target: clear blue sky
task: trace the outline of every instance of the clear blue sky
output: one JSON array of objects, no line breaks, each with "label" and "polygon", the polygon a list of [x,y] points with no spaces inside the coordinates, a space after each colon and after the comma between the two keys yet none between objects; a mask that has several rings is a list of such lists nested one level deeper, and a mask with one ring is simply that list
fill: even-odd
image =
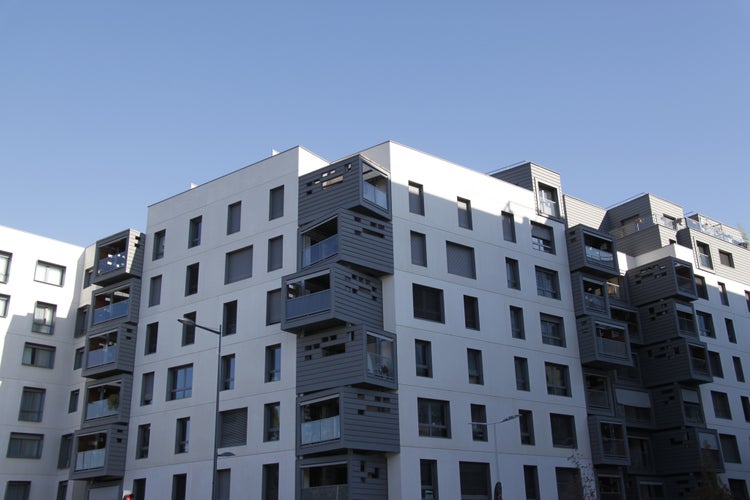
[{"label": "clear blue sky", "polygon": [[0,0],[0,224],[82,245],[130,226],[144,231],[148,205],[186,189],[191,181],[199,184],[298,144],[332,160],[390,139],[484,172],[524,160],[530,160],[562,173],[564,192],[606,207],[645,190],[750,232],[747,197],[750,183],[750,4],[745,0],[608,0],[382,1],[97,0]]}]

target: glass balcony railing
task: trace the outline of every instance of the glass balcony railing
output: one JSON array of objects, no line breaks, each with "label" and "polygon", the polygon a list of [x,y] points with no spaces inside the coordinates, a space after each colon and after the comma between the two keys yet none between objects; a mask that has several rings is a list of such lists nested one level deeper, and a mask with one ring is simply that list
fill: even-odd
[{"label": "glass balcony railing", "polygon": [[368,374],[393,381],[394,377],[393,358],[389,356],[385,356],[369,352],[367,354],[367,366]]},{"label": "glass balcony railing", "polygon": [[304,249],[302,256],[302,264],[304,268],[312,264],[320,261],[338,252],[338,235],[333,235]]},{"label": "glass balcony railing", "polygon": [[116,407],[107,399],[102,400],[94,401],[87,404],[86,411],[86,420],[101,418],[118,414],[119,401]]},{"label": "glass balcony railing", "polygon": [[604,297],[596,295],[589,293],[584,293],[584,297],[585,307],[589,310],[601,312],[606,312],[606,303]]},{"label": "glass balcony railing", "polygon": [[97,270],[97,274],[100,275],[125,267],[126,263],[126,252],[122,252],[117,254],[107,257],[98,261]]},{"label": "glass balcony railing", "polygon": [[388,200],[387,191],[383,190],[368,182],[363,182],[363,197],[367,200],[372,202],[384,209],[388,210]]},{"label": "glass balcony railing", "polygon": [[709,376],[710,374],[707,361],[704,359],[696,358],[691,356],[690,360],[693,373],[702,375]]},{"label": "glass balcony railing", "polygon": [[677,276],[677,286],[680,291],[691,294],[695,294],[695,290],[694,281],[690,278],[679,276]]},{"label": "glass balcony railing", "polygon": [[117,346],[111,346],[105,349],[100,349],[89,351],[87,361],[86,368],[91,368],[114,362],[117,356]]},{"label": "glass balcony railing", "polygon": [[612,438],[606,438],[602,440],[602,450],[604,455],[609,457],[613,457],[622,458],[627,457],[626,445],[624,439]]},{"label": "glass balcony railing", "polygon": [[699,253],[698,256],[699,262],[701,266],[701,267],[711,269],[713,268],[712,261],[710,255],[706,254],[703,254]]},{"label": "glass balcony railing", "polygon": [[629,359],[628,351],[626,342],[598,337],[597,342],[598,351],[603,354],[614,356],[626,359]]},{"label": "glass balcony railing", "polygon": [[93,324],[99,324],[116,318],[125,316],[128,314],[129,304],[129,300],[124,300],[110,305],[101,307],[94,310],[93,320]]},{"label": "glass balcony railing", "polygon": [[587,260],[606,265],[612,265],[614,260],[613,253],[586,245],[585,248],[585,252]]},{"label": "glass balcony railing", "polygon": [[75,470],[78,471],[99,468],[103,467],[105,462],[106,452],[105,448],[86,451],[77,452]]},{"label": "glass balcony railing", "polygon": [[340,438],[340,416],[335,416],[313,421],[305,422],[301,424],[300,434],[301,444],[309,444],[332,440]]},{"label": "glass balcony railing", "polygon": [[610,408],[610,403],[609,392],[607,391],[592,389],[587,389],[586,392],[588,400],[589,405],[593,407],[602,408]]},{"label": "glass balcony railing", "polygon": [[289,319],[300,317],[327,310],[331,308],[331,290],[329,289],[293,298],[287,300],[286,305],[286,318]]},{"label": "glass balcony railing", "polygon": [[301,491],[301,500],[326,500],[339,499],[343,500],[349,498],[348,493],[348,485],[344,484],[332,485],[312,487],[302,488]]},{"label": "glass balcony railing", "polygon": [[559,215],[557,204],[555,201],[547,199],[540,199],[540,209],[543,214],[555,217]]}]

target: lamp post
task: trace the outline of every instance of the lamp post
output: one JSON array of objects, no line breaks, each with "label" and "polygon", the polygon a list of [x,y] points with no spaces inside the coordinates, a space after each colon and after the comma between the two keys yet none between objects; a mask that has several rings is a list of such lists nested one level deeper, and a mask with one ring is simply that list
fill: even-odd
[{"label": "lamp post", "polygon": [[[212,489],[211,496],[212,500],[218,500],[217,481],[217,477],[219,438],[219,399],[221,388],[221,348],[223,333],[221,324],[218,330],[206,327],[198,324],[193,320],[185,318],[180,318],[176,321],[186,326],[207,331],[214,334],[218,335],[217,360],[217,375],[215,401],[214,424],[213,449]],[[228,455],[222,454],[222,456],[230,456]]]},{"label": "lamp post", "polygon": [[493,439],[496,468],[496,482],[494,486],[494,492],[493,496],[494,500],[502,500],[502,485],[500,479],[500,464],[498,450],[497,429],[497,425],[519,418],[521,414],[513,414],[494,422],[470,422],[470,425],[482,425],[486,427],[491,425],[493,429]]}]

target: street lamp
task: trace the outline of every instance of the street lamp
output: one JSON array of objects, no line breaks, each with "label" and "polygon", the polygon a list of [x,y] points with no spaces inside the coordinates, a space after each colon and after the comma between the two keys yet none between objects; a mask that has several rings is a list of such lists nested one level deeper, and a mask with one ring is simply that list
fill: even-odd
[{"label": "street lamp", "polygon": [[513,414],[494,422],[470,422],[470,425],[474,426],[475,425],[492,426],[493,430],[493,435],[494,451],[496,467],[496,482],[494,488],[494,500],[502,500],[502,485],[500,479],[500,463],[498,451],[497,429],[497,425],[519,418],[521,414]]},{"label": "street lamp", "polygon": [[[215,400],[214,425],[213,467],[212,474],[212,491],[211,496],[212,500],[218,500],[218,493],[217,489],[218,485],[217,477],[219,438],[219,397],[221,389],[221,348],[223,333],[221,324],[218,330],[206,327],[198,324],[193,320],[186,318],[178,318],[177,321],[186,326],[207,331],[214,334],[218,335],[217,360],[217,376]],[[231,456],[231,454],[223,453],[222,456]]]}]

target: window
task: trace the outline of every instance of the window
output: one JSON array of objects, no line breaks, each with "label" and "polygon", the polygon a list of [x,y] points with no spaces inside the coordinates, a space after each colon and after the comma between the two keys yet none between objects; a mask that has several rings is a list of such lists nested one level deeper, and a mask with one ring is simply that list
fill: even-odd
[{"label": "window", "polygon": [[221,356],[221,390],[232,390],[235,386],[235,354]]},{"label": "window", "polygon": [[743,370],[741,358],[733,355],[733,361],[737,382],[745,382],[744,372]]},{"label": "window", "polygon": [[565,347],[566,345],[564,329],[563,318],[547,314],[540,313],[540,321],[543,344]]},{"label": "window", "polygon": [[247,440],[247,408],[239,408],[220,412],[220,439],[219,446],[224,447],[241,446],[246,444]]},{"label": "window", "polygon": [[239,201],[228,205],[227,211],[227,235],[233,234],[240,231],[241,223],[241,202]]},{"label": "window", "polygon": [[177,400],[191,397],[192,393],[192,387],[193,365],[191,364],[169,368],[168,373],[168,385],[167,400]]},{"label": "window", "polygon": [[12,254],[5,252],[0,252],[0,283],[7,283],[9,278],[10,265],[12,256]]},{"label": "window", "polygon": [[519,307],[513,306],[509,307],[510,315],[511,329],[512,337],[518,339],[525,339],[525,332],[523,314],[523,309]]},{"label": "window", "polygon": [[711,391],[712,402],[713,404],[715,416],[716,418],[727,419],[732,419],[731,411],[727,394],[722,392],[716,391]]},{"label": "window", "polygon": [[[182,324],[181,346],[185,346],[194,344],[195,340],[196,327],[192,325]],[[195,323],[197,318],[196,312],[191,312],[183,314],[184,319]]]},{"label": "window", "polygon": [[569,366],[546,362],[545,365],[545,371],[548,395],[554,395],[571,397],[571,391],[569,377]]},{"label": "window", "polygon": [[190,430],[190,416],[176,419],[175,448],[175,454],[186,453],[189,451]]},{"label": "window", "polygon": [[574,416],[569,415],[550,413],[550,419],[553,447],[572,448],[577,448],[577,441],[576,436]]},{"label": "window", "polygon": [[278,236],[268,240],[268,263],[267,268],[268,272],[279,269],[283,266],[283,236]]},{"label": "window", "polygon": [[714,377],[723,378],[724,376],[719,352],[708,351],[708,356],[711,372]]},{"label": "window", "polygon": [[712,318],[711,314],[699,311],[696,311],[696,316],[698,325],[699,333],[702,336],[713,338],[716,338],[715,330],[714,330]]},{"label": "window", "polygon": [[490,467],[489,463],[470,462],[459,462],[461,500],[490,499],[491,490],[490,475]]},{"label": "window", "polygon": [[132,500],[145,500],[146,496],[146,478],[139,478],[133,480],[132,494]]},{"label": "window", "polygon": [[423,377],[432,377],[431,342],[417,339],[415,342],[415,353],[416,375]]},{"label": "window", "polygon": [[223,309],[222,334],[225,336],[235,334],[237,331],[237,301],[235,300],[223,304]]},{"label": "window", "polygon": [[187,478],[187,474],[183,473],[173,475],[172,486],[172,493],[171,500],[186,500]]},{"label": "window", "polygon": [[282,298],[280,289],[267,291],[266,300],[266,324],[269,325],[279,323],[281,319],[281,302]]},{"label": "window", "polygon": [[460,227],[472,230],[472,221],[471,204],[470,200],[457,197],[458,223],[459,227]]},{"label": "window", "polygon": [[518,410],[519,418],[519,424],[521,443],[525,445],[534,445],[535,441],[533,419],[533,415],[532,411],[520,409],[522,410]]},{"label": "window", "polygon": [[470,296],[464,295],[463,301],[464,305],[465,326],[467,329],[480,330],[478,302],[478,298]]},{"label": "window", "polygon": [[34,279],[35,281],[49,284],[57,286],[62,286],[64,282],[65,267],[45,262],[38,261],[36,265],[35,275]]},{"label": "window", "polygon": [[0,294],[0,317],[7,317],[8,311],[8,303],[9,305],[10,296],[4,294]]},{"label": "window", "polygon": [[84,271],[83,288],[84,289],[85,289],[91,286],[91,282],[93,275],[93,268],[89,268]]},{"label": "window", "polygon": [[199,246],[201,242],[202,222],[202,216],[198,216],[198,217],[191,219],[189,223],[189,235],[188,248]]},{"label": "window", "polygon": [[44,368],[54,368],[55,349],[54,347],[29,343],[25,343],[22,359],[22,364],[28,366],[32,366]]},{"label": "window", "polygon": [[280,438],[280,403],[278,402],[265,404],[264,411],[264,441],[278,441]]},{"label": "window", "polygon": [[541,183],[539,183],[538,188],[540,211],[543,214],[554,217],[559,217],[560,213],[558,205],[557,190],[554,188]]},{"label": "window", "polygon": [[733,499],[738,500],[746,500],[750,499],[747,488],[746,481],[742,479],[731,479],[731,478],[727,480],[730,491]]},{"label": "window", "polygon": [[722,265],[734,268],[734,263],[732,254],[728,252],[721,250],[719,250],[719,254],[720,262]]},{"label": "window", "polygon": [[86,348],[83,347],[76,349],[74,353],[74,357],[73,370],[77,370],[82,368],[85,353],[85,349]]},{"label": "window", "polygon": [[189,296],[198,292],[199,270],[199,263],[194,263],[186,267],[185,290],[185,296]]},{"label": "window", "polygon": [[147,324],[146,333],[144,354],[146,355],[155,353],[157,349],[158,335],[158,322]]},{"label": "window", "polygon": [[420,436],[449,438],[451,437],[450,422],[450,409],[448,401],[418,398],[418,424]]},{"label": "window", "polygon": [[469,383],[474,384],[483,385],[483,377],[482,354],[481,350],[467,349],[468,373]]},{"label": "window", "polygon": [[556,299],[560,299],[560,293],[558,276],[558,272],[537,266],[535,269],[538,295]]},{"label": "window", "polygon": [[439,498],[438,489],[437,462],[434,460],[420,459],[420,471],[421,499],[424,500],[435,500]]},{"label": "window", "polygon": [[546,253],[555,254],[554,235],[553,229],[550,227],[545,225],[531,222],[532,249]]},{"label": "window", "polygon": [[265,374],[265,382],[279,381],[281,377],[281,347],[280,343],[275,345],[269,346],[266,347]]},{"label": "window", "polygon": [[620,500],[623,496],[623,487],[621,477],[618,475],[611,475],[597,474],[598,484],[598,488],[601,500]]},{"label": "window", "polygon": [[472,438],[475,441],[488,441],[488,435],[486,411],[485,405],[471,404],[470,408],[471,414]]},{"label": "window", "polygon": [[741,403],[743,410],[743,412],[746,422],[750,422],[750,399],[746,396],[741,396]]},{"label": "window", "polygon": [[152,277],[150,281],[149,294],[149,301],[148,303],[149,307],[155,306],[160,304],[161,299],[162,279],[162,275]]},{"label": "window", "polygon": [[510,242],[516,242],[516,236],[514,216],[513,213],[503,212],[501,213],[502,223],[502,231],[504,240]]},{"label": "window", "polygon": [[218,469],[217,472],[217,483],[216,487],[217,491],[217,496],[219,500],[230,500],[231,478],[231,469]]},{"label": "window", "polygon": [[76,310],[76,320],[74,328],[74,337],[77,338],[84,336],[86,333],[88,321],[88,316],[89,306],[84,306]]},{"label": "window", "polygon": [[68,413],[73,413],[77,411],[78,407],[78,402],[80,393],[78,389],[71,391],[69,396]]},{"label": "window", "polygon": [[142,375],[142,379],[140,401],[140,406],[146,406],[152,404],[153,400],[154,376],[154,372],[147,372]]},{"label": "window", "polygon": [[420,232],[410,231],[411,253],[411,260],[412,264],[427,267],[426,241],[426,236]]},{"label": "window", "polygon": [[161,230],[154,233],[153,237],[152,256],[152,260],[156,260],[160,259],[164,257],[165,244],[166,234],[166,230]]},{"label": "window", "polygon": [[708,292],[708,288],[704,277],[695,275],[694,279],[695,279],[696,288],[698,297],[707,300],[709,299]]},{"label": "window", "polygon": [[5,500],[29,500],[30,496],[31,481],[8,481],[7,484],[5,494]]},{"label": "window", "polygon": [[56,305],[40,302],[36,302],[32,327],[32,331],[37,333],[50,334],[54,334],[54,327],[56,311]]},{"label": "window", "polygon": [[269,191],[269,220],[273,220],[282,217],[284,214],[284,185],[273,188]]},{"label": "window", "polygon": [[508,288],[520,290],[521,286],[519,268],[519,264],[517,260],[510,258],[505,259],[506,264],[507,284]]},{"label": "window", "polygon": [[65,469],[70,467],[71,456],[73,439],[73,434],[66,434],[61,437],[60,446],[59,448],[57,469]]},{"label": "window", "polygon": [[538,480],[538,473],[537,466],[529,465],[523,465],[524,477],[524,481],[526,500],[539,500],[540,498]]},{"label": "window", "polygon": [[279,496],[279,463],[272,463],[270,464],[263,464],[262,491],[262,500],[278,500]]},{"label": "window", "polygon": [[447,268],[448,273],[468,278],[475,279],[476,275],[474,249],[470,247],[451,242],[446,242]]},{"label": "window", "polygon": [[150,438],[150,424],[143,424],[138,426],[137,432],[136,445],[136,453],[135,458],[138,459],[148,458]]},{"label": "window", "polygon": [[421,215],[425,215],[424,206],[424,195],[423,186],[419,184],[409,181],[408,185],[409,197],[409,212],[414,214]]},{"label": "window", "polygon": [[710,249],[708,245],[704,243],[696,241],[696,249],[698,257],[698,262],[700,266],[705,268],[712,269],[713,267],[712,261],[710,253]]},{"label": "window", "polygon": [[717,283],[719,289],[720,295],[721,304],[727,306],[729,306],[729,302],[728,295],[725,284],[720,282]]},{"label": "window", "polygon": [[724,461],[728,463],[741,463],[741,457],[739,448],[737,442],[736,435],[720,434],[719,437]]},{"label": "window", "polygon": [[7,453],[7,458],[40,458],[41,456],[43,441],[43,434],[32,434],[11,432]]},{"label": "window", "polygon": [[528,362],[527,358],[519,357],[514,357],[514,363],[516,383],[516,389],[520,391],[530,391],[530,384],[528,368]]},{"label": "window", "polygon": [[729,342],[732,343],[737,343],[736,335],[734,325],[732,320],[728,318],[725,318],[725,324],[727,332]]},{"label": "window", "polygon": [[253,251],[253,246],[248,246],[226,254],[225,267],[225,284],[228,284],[252,277]]},{"label": "window", "polygon": [[45,395],[45,389],[41,388],[24,387],[22,393],[18,420],[23,421],[41,422],[43,414]]},{"label": "window", "polygon": [[422,285],[417,284],[413,284],[413,305],[415,318],[444,323],[444,313],[443,290]]}]

